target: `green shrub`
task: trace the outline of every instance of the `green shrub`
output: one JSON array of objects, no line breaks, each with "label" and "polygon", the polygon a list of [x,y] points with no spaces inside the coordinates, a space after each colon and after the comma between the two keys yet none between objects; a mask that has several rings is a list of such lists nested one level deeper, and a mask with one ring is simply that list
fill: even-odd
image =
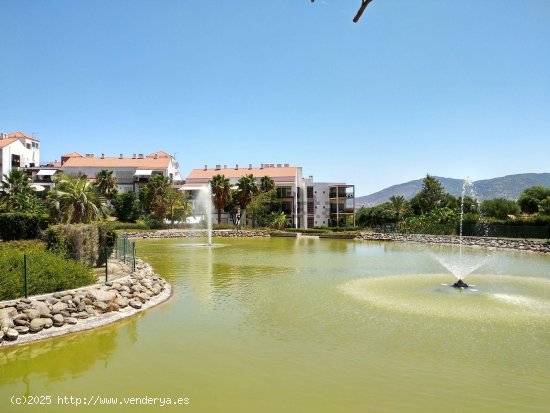
[{"label": "green shrub", "polygon": [[137,220],[139,221],[134,223],[129,222],[125,222],[115,221],[109,223],[109,224],[113,230],[149,230],[149,228],[145,222],[141,220]]},{"label": "green shrub", "polygon": [[[46,238],[48,243],[48,249],[56,252],[63,253],[66,257],[80,262],[93,267],[99,259],[99,236],[97,226],[90,224],[67,224],[65,225],[56,225],[49,228]],[[55,235],[50,233],[55,232]]]},{"label": "green shrub", "polygon": [[47,216],[41,215],[35,215],[23,213],[0,213],[0,238],[5,241],[28,239],[38,239],[42,231],[48,227],[49,221]]},{"label": "green shrub", "polygon": [[235,229],[236,226],[232,224],[213,224],[213,230],[220,230]]},{"label": "green shrub", "polygon": [[123,193],[117,195],[113,202],[115,213],[119,220],[123,222],[135,222],[139,217],[140,211],[140,207],[139,200],[135,192],[131,191]]},{"label": "green shrub", "polygon": [[76,288],[94,283],[95,279],[90,269],[84,265],[73,260],[67,260],[64,256],[45,250],[43,243],[27,244],[11,243],[2,243],[0,250],[0,300],[14,299],[24,295],[23,255],[27,254],[28,295],[35,295]]}]

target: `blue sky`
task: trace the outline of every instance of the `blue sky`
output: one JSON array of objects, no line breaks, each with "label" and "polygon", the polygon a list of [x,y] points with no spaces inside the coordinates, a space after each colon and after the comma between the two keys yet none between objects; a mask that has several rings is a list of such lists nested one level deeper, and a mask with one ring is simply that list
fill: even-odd
[{"label": "blue sky", "polygon": [[351,22],[360,0],[283,0],[277,1],[123,0],[0,0],[0,14],[3,26],[0,38],[0,131],[34,133],[42,142],[42,161],[58,159],[62,153],[75,151],[111,155],[165,151],[177,155],[183,176],[192,168],[215,164],[288,163],[303,166],[305,175],[314,175],[316,180],[355,182],[359,196],[427,174],[480,179],[525,172],[550,172],[550,0],[475,0],[453,1],[429,0],[373,0],[358,25]]}]

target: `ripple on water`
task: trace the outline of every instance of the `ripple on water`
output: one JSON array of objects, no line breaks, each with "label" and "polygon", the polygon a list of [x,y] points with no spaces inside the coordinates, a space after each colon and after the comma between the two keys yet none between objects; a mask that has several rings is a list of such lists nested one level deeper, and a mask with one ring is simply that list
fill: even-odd
[{"label": "ripple on water", "polygon": [[370,305],[388,311],[455,319],[508,322],[521,321],[547,321],[550,317],[550,281],[541,278],[493,275],[472,276],[471,281],[476,283],[476,289],[456,289],[440,283],[449,275],[401,275],[355,279],[337,287],[346,295]]}]

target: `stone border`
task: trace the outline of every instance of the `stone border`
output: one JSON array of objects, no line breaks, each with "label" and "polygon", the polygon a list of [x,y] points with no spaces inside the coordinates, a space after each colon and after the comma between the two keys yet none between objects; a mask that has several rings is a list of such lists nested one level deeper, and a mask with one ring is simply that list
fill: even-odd
[{"label": "stone border", "polygon": [[[176,238],[208,237],[208,230],[172,229],[168,230],[146,231],[120,231],[120,233],[129,237],[127,238],[138,239]],[[212,230],[212,237],[269,237],[272,231],[264,230],[236,230],[230,229],[228,230]]]},{"label": "stone border", "polygon": [[[172,286],[153,271],[151,266],[137,259],[135,272],[118,279],[95,285],[23,299],[0,302],[0,325],[9,319],[10,327],[0,329],[0,348],[33,342],[105,326],[134,315],[168,300],[172,292]],[[9,340],[7,332],[16,337]],[[19,332],[26,329],[26,333]]]},{"label": "stone border", "polygon": [[[502,249],[508,249],[520,251],[526,251],[550,254],[550,242],[529,240],[527,239],[508,239],[485,237],[468,237],[462,237],[462,245],[467,246]],[[446,245],[459,245],[459,236],[415,234],[387,233],[359,233],[356,239],[367,241],[390,241],[403,242],[424,243]]]}]

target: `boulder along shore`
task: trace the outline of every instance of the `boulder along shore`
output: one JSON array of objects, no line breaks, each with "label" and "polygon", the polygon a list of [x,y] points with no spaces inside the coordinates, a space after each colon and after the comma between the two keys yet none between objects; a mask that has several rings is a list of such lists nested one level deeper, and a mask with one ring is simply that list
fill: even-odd
[{"label": "boulder along shore", "polygon": [[104,326],[133,315],[166,301],[171,295],[172,289],[170,284],[152,270],[150,265],[136,258],[136,271],[131,273],[129,269],[127,275],[102,283],[70,290],[26,298],[0,302],[0,347],[27,343]]}]

